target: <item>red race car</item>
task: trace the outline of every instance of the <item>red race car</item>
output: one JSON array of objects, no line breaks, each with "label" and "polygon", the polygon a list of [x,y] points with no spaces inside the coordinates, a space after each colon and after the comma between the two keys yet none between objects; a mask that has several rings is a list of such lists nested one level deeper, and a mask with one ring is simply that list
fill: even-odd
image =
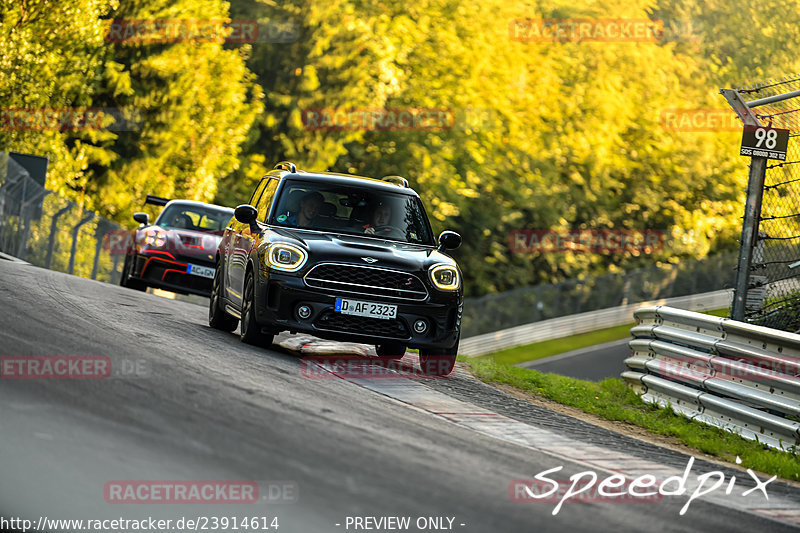
[{"label": "red race car", "polygon": [[149,286],[183,294],[210,295],[215,269],[215,255],[223,233],[233,216],[233,210],[222,206],[187,200],[170,200],[148,195],[145,203],[165,206],[156,221],[150,225],[148,213],[135,213],[133,217],[141,225],[131,234],[120,281],[121,286],[143,291]]}]

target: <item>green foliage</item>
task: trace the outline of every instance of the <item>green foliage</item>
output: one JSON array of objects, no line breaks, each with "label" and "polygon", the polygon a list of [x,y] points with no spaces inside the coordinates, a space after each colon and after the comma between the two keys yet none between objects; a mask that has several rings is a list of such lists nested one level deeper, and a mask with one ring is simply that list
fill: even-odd
[{"label": "green foliage", "polygon": [[[103,64],[100,56],[104,46],[104,25],[101,18],[116,6],[116,0],[82,0],[51,2],[43,0],[22,0],[15,2],[4,0],[0,5],[0,92],[0,108],[4,113],[11,110],[60,109],[78,106],[90,106],[103,71]],[[73,132],[3,127],[0,131],[0,151],[12,150],[48,156],[50,160],[47,187],[59,193],[82,199],[80,192],[86,180],[85,172],[92,158],[108,159],[109,153],[96,153],[95,142],[109,139],[112,135],[107,132]]]},{"label": "green foliage", "polygon": [[[380,8],[346,0],[331,3],[308,0],[292,6],[246,0],[233,0],[231,10],[267,21],[293,19],[302,27],[298,42],[257,45],[249,62],[265,92],[266,113],[259,119],[258,136],[249,143],[245,161],[252,172],[239,171],[235,181],[248,184],[236,193],[242,202],[255,179],[257,166],[292,158],[302,167],[377,176],[403,174],[424,197],[437,230],[450,227],[464,234],[464,246],[456,254],[464,269],[468,296],[500,291],[524,285],[633,268],[657,261],[674,261],[735,247],[745,162],[735,154],[736,133],[686,133],[664,129],[661,114],[668,109],[725,108],[717,87],[731,82],[732,68],[717,66],[726,44],[711,38],[721,28],[707,24],[687,28],[686,17],[713,17],[736,7],[670,2],[564,2],[543,6],[533,2],[461,2],[441,0],[381,4]],[[670,246],[651,256],[568,254],[524,255],[509,252],[508,232],[522,228],[666,229]],[[516,42],[509,38],[509,21],[522,18],[664,18],[674,38],[653,43],[609,42]],[[303,110],[323,107],[351,109],[433,108],[450,110],[456,123],[443,129],[382,131],[305,129],[298,118]],[[733,42],[745,30],[728,23],[725,28]]]},{"label": "green foliage", "polygon": [[238,168],[240,149],[256,116],[261,112],[260,89],[245,65],[248,47],[228,48],[221,42],[198,39],[179,39],[175,42],[116,42],[108,37],[108,19],[177,21],[186,19],[227,20],[227,4],[221,0],[141,1],[91,0],[49,2],[25,0],[15,6],[1,8],[0,44],[6,52],[0,60],[0,102],[3,108],[62,108],[85,107],[118,109],[132,117],[133,126],[120,131],[120,123],[109,118],[103,128],[83,128],[75,130],[0,131],[1,148],[49,156],[48,188],[101,213],[126,223],[147,194],[211,201],[216,196],[218,180]]},{"label": "green foliage", "polygon": [[[692,0],[518,1],[459,2],[455,0],[367,3],[354,0],[301,0],[293,3],[264,0],[91,0],[57,1],[25,0],[0,3],[0,107],[56,107],[87,106],[121,108],[139,115],[135,130],[0,131],[0,148],[50,156],[48,187],[124,224],[147,193],[236,204],[246,201],[255,181],[278,160],[292,159],[302,168],[380,176],[398,174],[407,177],[424,198],[436,230],[451,228],[464,234],[464,246],[454,254],[463,266],[468,296],[473,296],[526,285],[591,276],[735,248],[742,205],[746,160],[737,155],[738,132],[677,132],[663,126],[663,112],[673,109],[728,109],[717,88],[800,70],[791,46],[800,31],[798,0],[733,3]],[[659,229],[668,231],[668,246],[654,254],[514,254],[508,247],[509,231],[528,228],[577,229]],[[668,36],[657,42],[521,42],[509,38],[510,21],[525,18],[615,18],[664,20]],[[262,26],[259,41],[246,45],[192,40],[157,44],[108,42],[106,22],[110,19],[254,19]],[[317,109],[446,109],[453,120],[444,128],[392,130],[323,130],[303,125],[303,111]],[[270,39],[269,28],[285,23],[297,38]]]}]

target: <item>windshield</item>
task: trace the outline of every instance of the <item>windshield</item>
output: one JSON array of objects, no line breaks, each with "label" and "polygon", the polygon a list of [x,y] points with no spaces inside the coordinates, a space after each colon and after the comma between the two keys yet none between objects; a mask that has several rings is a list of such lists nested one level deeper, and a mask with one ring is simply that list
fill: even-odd
[{"label": "windshield", "polygon": [[287,182],[282,189],[279,201],[270,222],[275,225],[366,236],[418,244],[432,245],[433,241],[429,224],[420,200],[417,196],[387,192],[382,190],[324,183]]},{"label": "windshield", "polygon": [[233,215],[232,209],[202,205],[171,203],[161,212],[156,224],[164,228],[181,229],[211,233],[222,233]]}]

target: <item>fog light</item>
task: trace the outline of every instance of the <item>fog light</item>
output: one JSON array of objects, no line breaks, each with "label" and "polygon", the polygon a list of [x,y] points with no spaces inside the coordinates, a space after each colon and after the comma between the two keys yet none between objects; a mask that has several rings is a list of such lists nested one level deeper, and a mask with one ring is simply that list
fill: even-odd
[{"label": "fog light", "polygon": [[413,325],[414,331],[417,333],[421,334],[426,332],[428,328],[427,322],[419,318]]},{"label": "fog light", "polygon": [[306,319],[310,317],[311,313],[311,308],[306,305],[302,305],[297,308],[297,312],[298,316],[302,319]]}]

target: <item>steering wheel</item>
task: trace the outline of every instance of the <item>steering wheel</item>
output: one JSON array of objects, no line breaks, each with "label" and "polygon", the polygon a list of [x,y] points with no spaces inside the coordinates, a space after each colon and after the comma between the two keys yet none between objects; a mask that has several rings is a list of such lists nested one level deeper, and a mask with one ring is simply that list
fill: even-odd
[{"label": "steering wheel", "polygon": [[373,227],[374,231],[374,235],[378,236],[389,237],[402,238],[403,236],[401,231],[395,227],[391,225],[381,225]]}]

